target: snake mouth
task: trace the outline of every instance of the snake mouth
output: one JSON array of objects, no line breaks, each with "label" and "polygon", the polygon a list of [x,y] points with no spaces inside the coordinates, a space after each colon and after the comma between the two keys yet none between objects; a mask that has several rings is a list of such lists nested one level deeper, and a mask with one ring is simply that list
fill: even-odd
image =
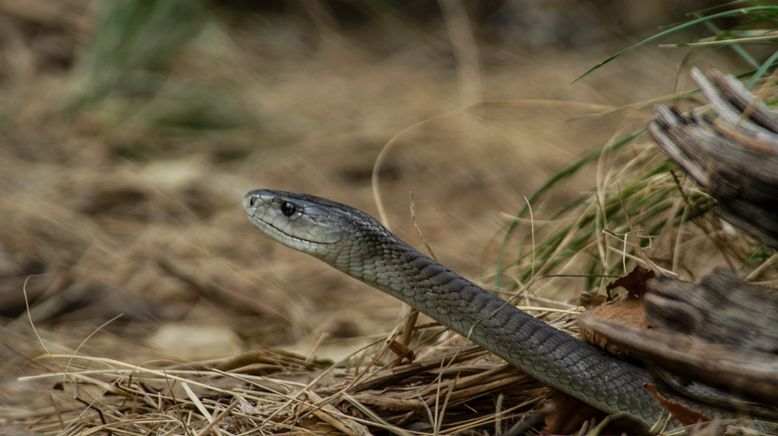
[{"label": "snake mouth", "polygon": [[326,242],[307,239],[291,234],[275,225],[258,217],[255,215],[251,215],[250,218],[251,222],[265,231],[276,239],[285,243],[295,242],[301,245],[331,245],[337,242]]}]

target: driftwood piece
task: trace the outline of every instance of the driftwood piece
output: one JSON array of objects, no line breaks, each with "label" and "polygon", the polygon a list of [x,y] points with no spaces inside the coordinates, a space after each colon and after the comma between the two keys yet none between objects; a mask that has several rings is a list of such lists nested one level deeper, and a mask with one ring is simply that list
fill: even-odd
[{"label": "driftwood piece", "polygon": [[629,348],[631,353],[686,379],[704,383],[724,390],[771,404],[778,398],[778,359],[775,355],[739,349],[733,347],[712,343],[693,336],[652,330],[643,330],[610,323],[590,316],[579,321],[623,348]]},{"label": "driftwood piece", "polygon": [[589,329],[629,352],[686,379],[722,389],[741,396],[773,404],[778,396],[778,317],[778,292],[769,288],[750,284],[726,269],[717,268],[697,285],[668,277],[655,278],[648,281],[648,292],[644,297],[649,330],[618,325],[589,316],[579,320],[583,328]]},{"label": "driftwood piece", "polygon": [[648,130],[653,139],[667,155],[679,165],[709,194],[718,201],[717,214],[736,227],[748,233],[761,242],[778,250],[778,116],[753,96],[733,77],[712,71],[706,76],[697,69],[692,69],[692,76],[718,116],[702,116],[695,110],[683,115],[672,107],[659,106],[657,117],[649,123]]},{"label": "driftwood piece", "polygon": [[[645,360],[667,379],[665,385],[699,400],[704,397],[715,405],[727,404],[735,409],[774,418],[778,415],[778,327],[778,291],[746,282],[729,270],[718,268],[696,285],[669,277],[654,278],[647,281],[643,303],[649,329],[620,325],[590,315],[580,318],[581,331],[589,331],[628,354]],[[757,99],[735,78],[712,70],[706,75],[693,68],[692,76],[716,115],[712,115],[696,110],[683,114],[673,107],[661,106],[655,119],[648,124],[649,133],[660,148],[717,202],[716,214],[766,245],[778,249],[778,116]],[[766,406],[757,406],[749,401],[762,402]]]},{"label": "driftwood piece", "polygon": [[650,325],[659,329],[692,335],[708,341],[766,353],[778,353],[778,292],[769,288],[751,284],[739,278],[731,271],[725,268],[717,268],[710,274],[704,277],[698,285],[666,277],[655,278],[647,282],[650,292],[646,294],[645,301],[646,314]]}]

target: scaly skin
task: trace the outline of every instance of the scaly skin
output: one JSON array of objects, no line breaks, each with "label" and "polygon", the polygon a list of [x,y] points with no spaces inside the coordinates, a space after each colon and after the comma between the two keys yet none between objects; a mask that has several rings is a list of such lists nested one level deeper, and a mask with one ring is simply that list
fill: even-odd
[{"label": "scaly skin", "polygon": [[660,419],[664,411],[643,385],[654,382],[645,370],[616,359],[600,350],[544,323],[522,311],[399,241],[381,240],[370,246],[379,253],[375,258],[383,259],[383,267],[378,274],[375,268],[351,261],[361,256],[360,252],[341,252],[338,263],[350,264],[347,273],[400,299],[494,353],[543,383],[558,389],[608,413],[625,412],[650,425]]},{"label": "scaly skin", "polygon": [[244,199],[244,206],[252,223],[274,239],[290,247],[317,257],[345,273],[396,297],[494,353],[538,380],[605,412],[612,413],[625,413],[651,427],[666,416],[666,412],[643,386],[656,382],[644,369],[618,359],[536,319],[416,250],[395,236],[369,215],[351,207],[310,195],[267,190],[256,190],[248,193]]}]

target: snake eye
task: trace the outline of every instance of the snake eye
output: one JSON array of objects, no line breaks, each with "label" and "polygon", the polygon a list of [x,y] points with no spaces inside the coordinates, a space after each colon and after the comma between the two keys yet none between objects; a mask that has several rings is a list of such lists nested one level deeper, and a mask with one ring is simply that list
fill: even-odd
[{"label": "snake eye", "polygon": [[282,203],[281,208],[281,212],[282,212],[284,216],[288,217],[295,213],[297,209],[297,207],[292,202],[286,201]]}]

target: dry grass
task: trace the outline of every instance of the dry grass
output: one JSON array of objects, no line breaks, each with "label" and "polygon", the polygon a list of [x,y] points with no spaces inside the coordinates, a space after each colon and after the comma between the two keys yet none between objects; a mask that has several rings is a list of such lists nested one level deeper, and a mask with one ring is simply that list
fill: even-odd
[{"label": "dry grass", "polygon": [[[60,432],[66,434],[80,434],[105,431],[127,434],[172,433],[203,434],[220,429],[230,434],[249,434],[254,432],[321,431],[331,428],[348,433],[368,434],[368,427],[408,434],[407,423],[414,423],[414,433],[435,431],[450,433],[478,428],[496,421],[512,422],[534,407],[546,395],[547,390],[504,363],[483,360],[485,352],[473,346],[443,344],[412,363],[385,366],[376,364],[360,365],[360,361],[375,359],[373,347],[339,365],[331,365],[283,353],[259,350],[239,357],[240,365],[233,368],[234,361],[214,361],[173,365],[155,363],[140,365],[104,358],[67,355],[45,355],[35,362],[53,371],[22,378],[21,382],[51,384],[51,406],[36,410],[8,410],[6,415],[17,423],[38,432]],[[498,396],[497,408],[492,400]]]},{"label": "dry grass", "polygon": [[[249,188],[268,187],[318,193],[376,213],[371,179],[378,154],[386,150],[377,179],[387,219],[402,238],[422,246],[409,216],[409,193],[413,191],[418,228],[442,262],[491,286],[505,226],[520,223],[509,240],[510,282],[493,287],[553,325],[576,334],[578,305],[549,299],[577,300],[579,292],[595,290],[627,264],[644,263],[696,277],[721,260],[753,252],[753,244],[730,235],[709,218],[656,229],[705,197],[683,182],[684,197],[667,171],[636,179],[662,164],[656,149],[644,141],[602,155],[598,165],[576,175],[532,206],[532,217],[514,217],[537,188],[582,153],[640,127],[650,115],[650,104],[625,105],[675,93],[678,60],[648,50],[570,87],[569,83],[588,66],[614,50],[610,44],[540,52],[510,44],[473,42],[455,7],[435,30],[422,30],[387,19],[380,30],[391,47],[332,28],[326,11],[308,10],[318,27],[273,14],[215,19],[206,14],[196,38],[180,47],[164,45],[169,66],[93,64],[88,56],[95,13],[86,2],[70,0],[53,16],[47,2],[29,0],[27,9],[0,1],[1,61],[0,107],[0,298],[0,338],[0,424],[11,431],[56,434],[208,434],[370,432],[417,434],[500,431],[542,418],[548,389],[424,318],[418,323],[408,350],[395,341],[403,323],[401,304],[262,237],[245,220],[239,201]],[[764,282],[776,279],[774,258],[756,257],[748,264]],[[666,207],[645,217],[637,200],[667,194]],[[572,228],[546,256],[540,252],[543,242],[567,225]],[[127,88],[108,81],[112,67],[129,76]],[[662,233],[647,249],[640,241],[647,232]],[[558,216],[554,211],[582,196],[587,199]],[[586,269],[595,259],[603,271]],[[710,259],[685,253],[711,252]],[[594,239],[574,244],[583,235]]]}]

